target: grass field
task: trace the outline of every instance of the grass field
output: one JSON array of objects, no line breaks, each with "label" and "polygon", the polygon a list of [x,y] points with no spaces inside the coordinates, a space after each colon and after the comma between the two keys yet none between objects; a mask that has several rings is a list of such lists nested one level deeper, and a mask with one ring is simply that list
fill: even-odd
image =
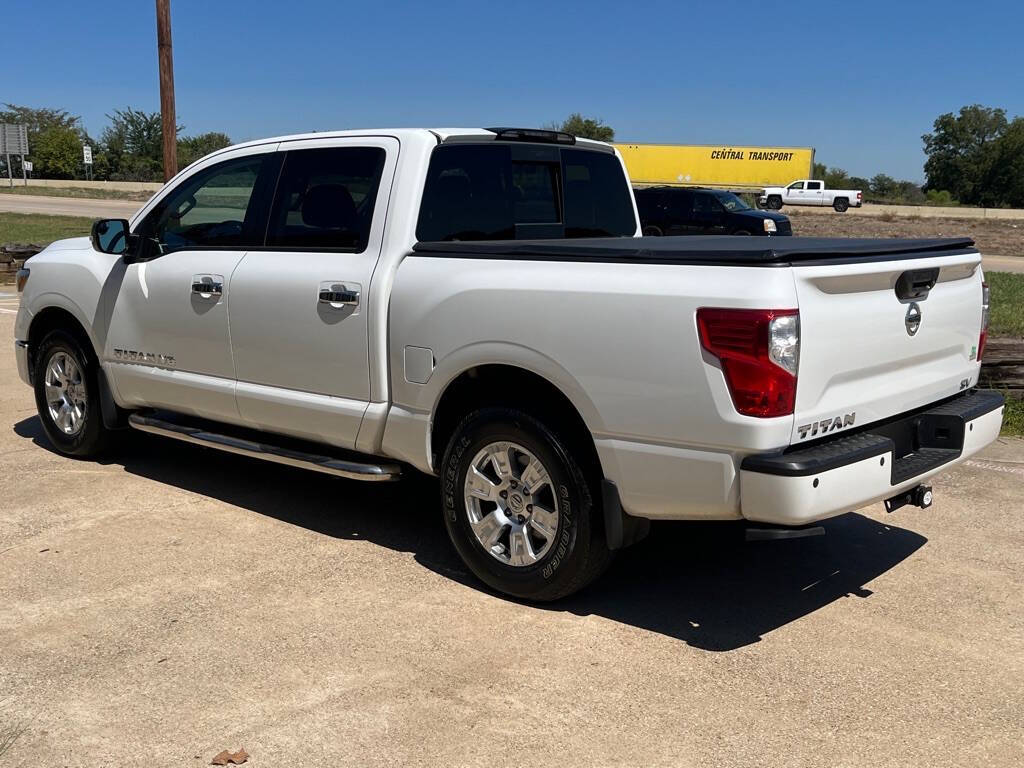
[{"label": "grass field", "polygon": [[71,237],[89,235],[93,219],[89,218],[0,212],[0,244],[13,243],[30,243],[46,245],[56,240]]},{"label": "grass field", "polygon": [[985,276],[990,288],[990,334],[1006,336],[1024,336],[1024,274],[1015,274],[995,272],[988,272]]},{"label": "grass field", "polygon": [[82,198],[89,199],[107,199],[137,201],[146,201],[155,193],[151,192],[115,189],[75,187],[51,187],[21,186],[8,187],[0,185],[0,194],[8,194],[38,196]]}]

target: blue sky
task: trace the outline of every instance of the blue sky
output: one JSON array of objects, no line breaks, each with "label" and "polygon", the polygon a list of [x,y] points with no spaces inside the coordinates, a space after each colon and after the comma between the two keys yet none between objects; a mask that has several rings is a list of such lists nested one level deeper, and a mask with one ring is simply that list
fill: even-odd
[{"label": "blue sky", "polygon": [[[1005,107],[1010,115],[1024,114],[1024,62],[1020,54],[1023,2],[862,2],[855,0],[610,3],[488,1],[412,3],[395,2],[171,0],[178,118],[189,134],[221,129],[237,140],[316,129],[422,125],[539,125],[578,111],[603,118],[623,141],[814,146],[819,160],[865,177],[881,172],[923,181],[921,139],[937,115],[970,103]],[[60,0],[4,0],[5,30],[21,32],[17,43],[8,37],[0,83],[0,102],[65,108],[82,116],[89,132],[99,134],[107,112],[127,105],[151,111],[159,108],[153,0],[110,0],[96,5]]]}]

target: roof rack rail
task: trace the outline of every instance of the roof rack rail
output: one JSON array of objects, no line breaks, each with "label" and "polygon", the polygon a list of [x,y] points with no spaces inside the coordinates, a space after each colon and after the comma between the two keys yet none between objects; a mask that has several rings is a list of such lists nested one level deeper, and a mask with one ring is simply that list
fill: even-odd
[{"label": "roof rack rail", "polygon": [[496,127],[486,129],[495,133],[497,139],[509,141],[517,141],[571,145],[576,144],[576,137],[569,133],[558,131],[536,129],[505,127]]}]

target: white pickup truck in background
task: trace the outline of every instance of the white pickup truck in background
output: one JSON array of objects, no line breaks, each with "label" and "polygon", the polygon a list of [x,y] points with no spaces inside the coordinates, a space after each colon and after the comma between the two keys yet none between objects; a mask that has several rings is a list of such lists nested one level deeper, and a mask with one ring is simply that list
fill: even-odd
[{"label": "white pickup truck in background", "polygon": [[14,339],[19,374],[33,388],[44,433],[58,452],[79,457],[96,456],[126,428],[355,480],[390,481],[414,469],[440,477],[440,498],[423,500],[424,514],[438,506],[455,548],[471,570],[492,588],[526,599],[552,600],[574,592],[602,572],[614,551],[645,536],[651,520],[745,520],[779,536],[874,502],[930,504],[927,480],[995,440],[1001,426],[1002,396],[975,389],[986,335],[987,305],[979,254],[970,240],[883,240],[723,237],[640,237],[636,206],[621,158],[611,146],[559,133],[518,129],[400,130],[310,134],[257,141],[216,152],[179,173],[129,221],[112,219],[94,223],[92,236],[58,241],[30,260],[17,276],[21,298]]},{"label": "white pickup truck in background", "polygon": [[764,189],[758,199],[759,205],[774,210],[779,210],[785,205],[810,206],[831,206],[838,212],[844,212],[850,207],[861,208],[863,201],[861,190],[846,190],[828,189],[822,180],[798,180],[785,187],[770,187]]}]

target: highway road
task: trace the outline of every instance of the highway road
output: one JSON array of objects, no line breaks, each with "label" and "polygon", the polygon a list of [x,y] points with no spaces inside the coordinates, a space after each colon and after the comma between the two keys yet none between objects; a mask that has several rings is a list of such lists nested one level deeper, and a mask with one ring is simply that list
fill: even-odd
[{"label": "highway road", "polygon": [[7,212],[33,214],[42,214],[96,218],[129,218],[144,204],[136,201],[112,200],[48,196],[24,195],[0,193],[0,212]]}]

